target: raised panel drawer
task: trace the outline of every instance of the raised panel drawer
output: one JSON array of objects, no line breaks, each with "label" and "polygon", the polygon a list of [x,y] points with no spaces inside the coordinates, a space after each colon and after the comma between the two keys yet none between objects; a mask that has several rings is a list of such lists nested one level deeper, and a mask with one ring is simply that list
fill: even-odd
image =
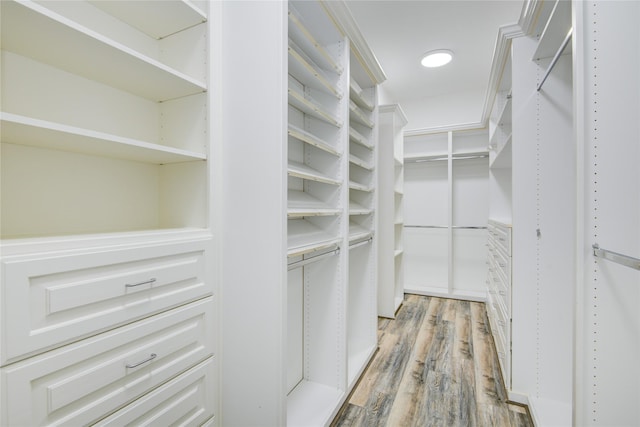
[{"label": "raised panel drawer", "polygon": [[493,238],[497,245],[501,245],[505,253],[510,256],[512,255],[511,240],[511,232],[512,228],[505,224],[495,221],[489,221],[488,228],[489,233]]},{"label": "raised panel drawer", "polygon": [[214,353],[215,327],[213,298],[209,297],[192,303],[52,351],[9,366],[1,369],[0,395],[4,396],[0,403],[0,425],[85,425],[93,423],[110,414],[202,361]]},{"label": "raised panel drawer", "polygon": [[95,424],[96,427],[149,426],[171,426],[176,425],[185,426],[202,426],[205,422],[212,426],[216,422],[211,422],[215,416],[211,402],[216,402],[216,376],[215,359],[211,357],[203,362],[127,406]]},{"label": "raised panel drawer", "polygon": [[89,250],[85,253],[55,253],[40,257],[9,258],[3,262],[4,275],[2,286],[2,322],[12,327],[5,329],[0,355],[2,365],[66,344],[203,297],[212,293],[213,285],[207,277],[207,244],[210,240],[204,239],[184,242],[176,242],[123,249],[106,248]]}]

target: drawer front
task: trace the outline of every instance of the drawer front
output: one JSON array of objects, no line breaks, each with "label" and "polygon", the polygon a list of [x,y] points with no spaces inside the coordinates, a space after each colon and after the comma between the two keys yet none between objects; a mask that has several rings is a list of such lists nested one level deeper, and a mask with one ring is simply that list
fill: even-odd
[{"label": "drawer front", "polygon": [[488,227],[489,234],[492,236],[496,244],[502,247],[505,253],[510,256],[512,255],[511,248],[511,232],[512,228],[504,224],[494,221],[490,221]]},{"label": "drawer front", "polygon": [[54,254],[43,258],[5,261],[2,288],[2,321],[13,326],[5,331],[0,357],[2,365],[63,345],[203,297],[212,293],[213,285],[207,274],[208,240],[203,240],[115,250],[94,250],[88,253],[58,256]]},{"label": "drawer front", "polygon": [[506,254],[499,245],[493,253],[496,266],[507,282],[511,283],[511,257]]},{"label": "drawer front", "polygon": [[213,298],[209,297],[192,303],[52,351],[11,365],[1,369],[2,378],[0,394],[4,396],[2,401],[0,425],[46,425],[50,424],[85,425],[96,421],[146,393],[207,358],[214,353],[215,325]]},{"label": "drawer front", "polygon": [[185,426],[200,426],[204,424],[215,425],[215,409],[210,403],[216,401],[216,374],[215,359],[211,357],[203,362],[120,410],[97,423],[95,427],[117,427],[133,425],[158,426],[180,425]]},{"label": "drawer front", "polygon": [[497,330],[502,336],[506,345],[510,345],[510,340],[511,334],[510,329],[511,325],[510,318],[508,318],[502,305],[499,299],[493,303],[496,316]]}]

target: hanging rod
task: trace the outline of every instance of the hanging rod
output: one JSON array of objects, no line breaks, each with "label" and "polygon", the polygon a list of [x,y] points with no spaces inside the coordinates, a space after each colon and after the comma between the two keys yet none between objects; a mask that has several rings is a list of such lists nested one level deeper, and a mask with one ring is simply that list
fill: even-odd
[{"label": "hanging rod", "polygon": [[[406,161],[409,163],[420,163],[431,162],[444,161],[448,160],[448,156],[438,157],[422,159],[417,159],[413,160],[409,159]],[[452,160],[465,160],[469,159],[486,158],[490,156],[487,152],[486,154],[468,155],[462,155],[457,157],[452,155]]]},{"label": "hanging rod", "polygon": [[358,247],[363,246],[372,242],[373,241],[373,237],[370,237],[367,239],[356,243],[350,244],[349,249],[357,248]]},{"label": "hanging rod", "polygon": [[[404,225],[405,228],[418,228],[439,229],[448,229],[449,227],[450,226],[442,225]],[[487,226],[451,226],[452,229],[487,229]]]},{"label": "hanging rod", "polygon": [[640,259],[610,251],[605,249],[601,249],[597,243],[592,245],[593,251],[594,256],[624,265],[632,268],[640,271]]},{"label": "hanging rod", "polygon": [[288,264],[288,270],[292,270],[306,265],[312,263],[316,262],[334,255],[338,254],[340,251],[340,247],[339,247],[329,252],[327,252],[297,261],[292,262]]},{"label": "hanging rod", "polygon": [[572,27],[568,32],[559,49],[554,56],[540,83],[537,88],[537,91],[540,91],[543,85],[550,74],[552,70],[556,64],[559,58],[568,44],[572,37]]}]

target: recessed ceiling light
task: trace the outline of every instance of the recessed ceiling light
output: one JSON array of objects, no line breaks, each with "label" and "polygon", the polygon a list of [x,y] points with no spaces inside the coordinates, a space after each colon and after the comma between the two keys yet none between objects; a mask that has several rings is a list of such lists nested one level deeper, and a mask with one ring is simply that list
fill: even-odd
[{"label": "recessed ceiling light", "polygon": [[438,67],[445,65],[451,61],[453,57],[453,52],[449,50],[443,49],[435,50],[426,53],[421,60],[421,64],[425,67],[431,68]]}]

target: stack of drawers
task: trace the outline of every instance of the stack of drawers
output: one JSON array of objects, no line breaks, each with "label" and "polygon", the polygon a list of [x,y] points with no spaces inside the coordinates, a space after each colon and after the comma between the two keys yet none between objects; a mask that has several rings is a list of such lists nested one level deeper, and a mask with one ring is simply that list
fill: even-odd
[{"label": "stack of drawers", "polygon": [[488,290],[487,311],[505,384],[510,389],[511,359],[512,280],[511,243],[511,225],[506,224],[489,219],[488,230],[488,265],[489,265],[487,282]]},{"label": "stack of drawers", "polygon": [[3,247],[0,305],[3,328],[0,343],[0,425],[121,425],[138,424],[165,425],[212,425],[217,385],[214,352],[216,320],[213,299],[213,286],[209,264],[211,236],[200,239],[150,242],[146,245],[127,245],[93,246],[85,242],[77,248],[7,256],[11,249]]}]

